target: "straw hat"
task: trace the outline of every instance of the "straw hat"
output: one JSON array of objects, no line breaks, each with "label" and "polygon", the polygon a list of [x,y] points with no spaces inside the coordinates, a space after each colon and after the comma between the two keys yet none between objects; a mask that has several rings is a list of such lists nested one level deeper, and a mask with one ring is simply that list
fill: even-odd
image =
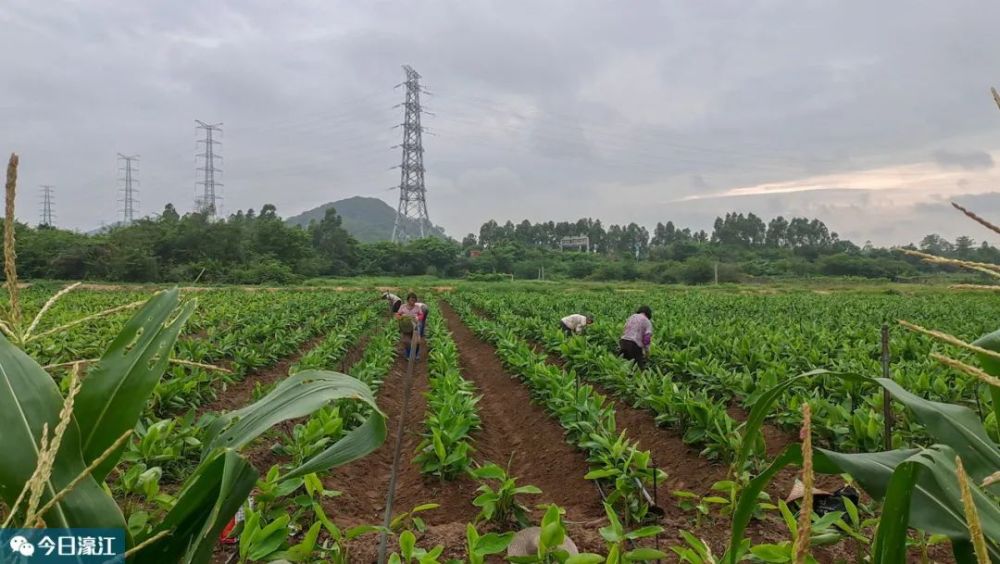
[{"label": "straw hat", "polygon": [[[515,534],[507,550],[508,557],[513,556],[529,556],[537,554],[538,544],[541,531],[540,527],[535,526],[524,529]],[[574,542],[567,535],[560,547],[572,556],[578,554],[578,550]]]},{"label": "straw hat", "polygon": [[[786,498],[786,503],[791,503],[804,497],[804,484],[797,478],[794,483],[791,491]],[[825,496],[829,496],[834,494],[818,488],[813,487],[813,493],[814,497]]]}]

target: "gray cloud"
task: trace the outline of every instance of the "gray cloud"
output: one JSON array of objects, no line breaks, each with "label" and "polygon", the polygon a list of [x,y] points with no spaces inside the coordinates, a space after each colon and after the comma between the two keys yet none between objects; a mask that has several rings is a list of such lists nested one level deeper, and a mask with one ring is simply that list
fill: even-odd
[{"label": "gray cloud", "polygon": [[[1000,17],[1000,3],[965,0],[944,4],[891,1],[875,3],[729,2],[638,2],[622,8],[597,1],[424,2],[417,5],[308,0],[280,7],[263,0],[194,4],[167,1],[86,3],[14,0],[1,5],[0,149],[22,154],[20,217],[35,221],[38,184],[55,184],[58,224],[83,230],[116,219],[115,152],[141,153],[142,212],[155,213],[168,201],[189,210],[195,196],[194,119],[225,122],[225,210],[275,203],[285,215],[356,193],[394,199],[396,144],[401,63],[415,65],[434,94],[425,103],[437,115],[424,123],[436,134],[425,138],[430,217],[458,237],[488,219],[602,217],[606,222],[661,221],[708,226],[716,215],[737,209],[774,215],[823,214],[833,229],[856,238],[904,242],[920,238],[930,215],[902,195],[874,197],[855,190],[761,196],[672,204],[681,197],[806,177],[926,161],[957,169],[980,191],[1000,139],[988,81],[995,73],[992,24]],[[979,147],[974,153],[940,147]],[[891,229],[876,219],[894,217]],[[956,192],[954,179],[941,192]]]},{"label": "gray cloud", "polygon": [[966,151],[962,152],[942,150],[937,150],[931,154],[934,161],[943,167],[948,168],[955,168],[967,170],[993,169],[994,161],[990,154],[984,151]]}]

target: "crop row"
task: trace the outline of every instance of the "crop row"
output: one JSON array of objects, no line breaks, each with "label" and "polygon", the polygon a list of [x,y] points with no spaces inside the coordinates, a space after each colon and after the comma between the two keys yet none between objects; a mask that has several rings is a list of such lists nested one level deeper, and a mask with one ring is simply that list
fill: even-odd
[{"label": "crop row", "polygon": [[[124,460],[129,463],[123,470],[119,479],[112,483],[117,496],[133,502],[126,508],[132,535],[140,534],[153,525],[156,517],[171,507],[175,499],[160,489],[161,478],[168,483],[176,481],[193,467],[215,415],[210,413],[196,420],[194,410],[184,415],[159,419],[147,417],[140,419],[135,439],[127,444]],[[343,437],[345,433],[359,425],[365,414],[355,406],[356,402],[340,401],[321,408],[286,432],[275,430],[258,440],[274,442],[270,449],[288,465],[295,467]],[[369,307],[351,316],[318,345],[305,353],[289,372],[311,369],[335,370],[346,352],[371,325],[375,318],[373,308]],[[376,390],[388,367],[381,358],[374,358],[392,346],[392,333],[383,330],[371,338],[369,352],[351,368],[351,372],[366,376],[364,381]],[[263,503],[281,507],[279,492],[296,484],[303,485],[302,479],[283,486],[268,481],[279,473],[277,466],[260,482]],[[248,402],[255,401],[270,391],[271,386],[263,387],[257,386]]]},{"label": "crop row", "polygon": [[452,295],[447,299],[465,323],[481,338],[493,344],[501,361],[529,387],[535,400],[555,416],[566,431],[567,440],[587,454],[591,469],[586,478],[599,482],[609,504],[629,523],[642,522],[650,509],[645,490],[655,481],[662,481],[667,475],[652,465],[649,451],[641,451],[622,433],[617,433],[613,405],[590,385],[576,386],[575,376],[547,362],[545,356],[534,351],[530,345],[509,328],[477,315],[470,306],[459,297]]},{"label": "crop row", "polygon": [[[763,391],[796,374],[820,367],[872,376],[880,375],[878,329],[881,323],[872,311],[880,309],[885,317],[904,316],[932,326],[943,326],[962,336],[973,335],[978,329],[955,313],[967,314],[968,304],[947,310],[926,299],[905,307],[892,296],[846,294],[839,305],[820,294],[794,294],[787,296],[737,296],[707,293],[681,293],[668,297],[640,294],[629,296],[637,303],[653,303],[656,329],[650,361],[666,381],[686,383],[696,389],[703,404],[709,399],[723,407],[737,401],[748,409]],[[800,404],[808,398],[814,409],[814,427],[824,443],[841,449],[862,451],[881,449],[883,438],[883,395],[879,391],[851,380],[830,377],[807,380],[790,388],[783,396],[773,420],[788,429],[800,423]],[[618,294],[582,293],[570,297],[548,292],[508,292],[493,296],[475,295],[470,297],[480,309],[510,313],[537,334],[549,330],[566,312],[589,311],[599,320],[588,330],[588,343],[608,351],[615,352],[622,322],[629,313]],[[931,341],[894,329],[892,375],[902,385],[918,390],[920,395],[937,400],[971,403],[979,409],[991,431],[997,429],[988,412],[989,398],[983,386],[972,378],[952,375],[927,357],[935,348]],[[843,342],[837,341],[837,328],[823,325],[822,318],[796,323],[794,332],[784,319],[771,317],[758,301],[771,300],[778,311],[815,302],[815,310],[821,306],[835,318],[874,321],[863,331],[858,322],[843,325],[850,338]],[[894,405],[893,445],[922,441],[927,435],[900,405]],[[710,307],[714,299],[727,304],[728,313]],[[656,389],[674,390],[659,385],[646,395],[652,404]],[[692,311],[679,322],[677,311]],[[746,316],[754,319],[752,328],[744,324]],[[748,308],[754,314],[743,314],[741,307]],[[861,337],[864,332],[871,333],[866,341]]]},{"label": "crop row", "polygon": [[427,411],[425,417],[426,433],[417,448],[417,455],[414,462],[420,465],[422,473],[435,475],[445,479],[453,479],[466,471],[471,465],[472,438],[470,434],[481,426],[481,422],[476,407],[479,400],[472,383],[462,377],[459,362],[458,349],[441,316],[431,316],[429,320],[428,334],[433,336],[433,346],[427,354],[428,374]]}]

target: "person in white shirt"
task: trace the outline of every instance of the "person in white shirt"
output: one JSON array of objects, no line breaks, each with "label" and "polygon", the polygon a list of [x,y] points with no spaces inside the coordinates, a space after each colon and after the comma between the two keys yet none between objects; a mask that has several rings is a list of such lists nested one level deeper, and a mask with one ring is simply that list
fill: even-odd
[{"label": "person in white shirt", "polygon": [[593,324],[593,317],[585,314],[571,314],[561,319],[561,327],[564,333],[568,336],[575,334],[582,334],[588,325]]},{"label": "person in white shirt", "polygon": [[389,292],[385,292],[382,294],[382,298],[387,300],[390,308],[390,312],[394,314],[399,310],[403,303],[402,299],[398,296]]}]

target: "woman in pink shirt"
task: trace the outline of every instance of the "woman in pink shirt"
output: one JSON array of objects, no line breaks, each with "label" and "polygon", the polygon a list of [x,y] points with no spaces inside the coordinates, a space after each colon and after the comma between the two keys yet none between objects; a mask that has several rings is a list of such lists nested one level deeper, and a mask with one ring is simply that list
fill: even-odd
[{"label": "woman in pink shirt", "polygon": [[[424,336],[428,307],[424,304],[417,301],[417,295],[411,291],[407,296],[406,302],[399,307],[395,314],[396,319],[408,318],[412,319],[412,330],[404,332],[404,356],[408,358],[411,340],[414,334],[418,335],[422,339]],[[414,347],[415,359],[419,361],[419,343]]]},{"label": "woman in pink shirt", "polygon": [[619,343],[621,356],[634,362],[641,369],[645,369],[653,330],[651,321],[652,312],[649,306],[643,305],[638,308],[635,314],[629,317],[625,324],[622,336]]}]

